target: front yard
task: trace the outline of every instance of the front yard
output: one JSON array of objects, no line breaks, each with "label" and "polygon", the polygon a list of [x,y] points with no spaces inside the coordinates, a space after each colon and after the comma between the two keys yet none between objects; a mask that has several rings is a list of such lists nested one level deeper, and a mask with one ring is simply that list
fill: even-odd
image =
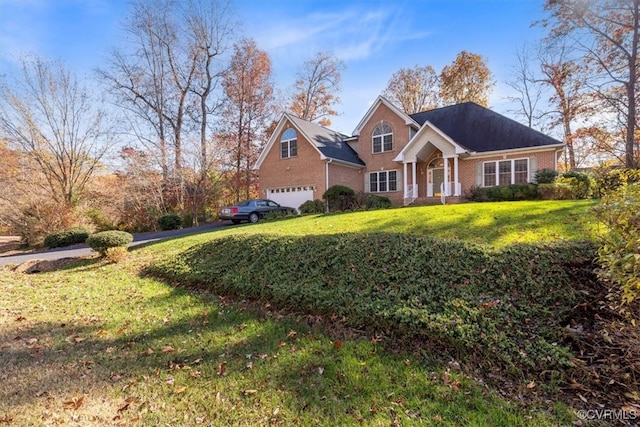
[{"label": "front yard", "polygon": [[181,260],[185,251],[200,244],[215,249],[217,240],[235,236],[240,239],[266,235],[285,240],[311,235],[393,233],[460,239],[501,249],[515,242],[538,242],[592,238],[597,226],[589,213],[591,202],[522,202],[439,206],[308,217],[238,227],[157,243],[133,251],[125,262],[109,265],[97,259],[84,260],[59,271],[30,275],[0,269],[0,424],[15,425],[382,425],[568,425],[576,418],[572,409],[561,403],[547,403],[539,397],[550,391],[550,386],[530,377],[508,389],[498,389],[473,376],[453,357],[446,360],[419,347],[399,348],[391,337],[352,327],[344,318],[283,308],[271,302],[218,295],[213,290],[184,288],[193,278],[176,276],[168,283],[144,274],[150,266]]}]

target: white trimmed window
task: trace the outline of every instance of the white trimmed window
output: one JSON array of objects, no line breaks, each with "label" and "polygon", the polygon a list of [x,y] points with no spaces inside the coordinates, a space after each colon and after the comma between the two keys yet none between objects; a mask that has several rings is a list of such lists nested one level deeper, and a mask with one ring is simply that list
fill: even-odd
[{"label": "white trimmed window", "polygon": [[374,129],[373,134],[373,153],[380,153],[390,151],[392,151],[393,147],[393,134],[392,130],[390,126],[386,124],[380,124]]},{"label": "white trimmed window", "polygon": [[280,140],[281,154],[281,158],[288,158],[297,156],[297,135],[294,129],[289,128],[283,133]]},{"label": "white trimmed window", "polygon": [[397,170],[388,171],[372,172],[367,174],[368,180],[367,190],[372,193],[381,192],[393,192],[397,191],[398,187],[398,178],[399,174]]},{"label": "white trimmed window", "polygon": [[483,163],[483,187],[489,187],[499,185],[504,185],[525,183],[529,182],[529,158],[519,159],[492,161]]}]

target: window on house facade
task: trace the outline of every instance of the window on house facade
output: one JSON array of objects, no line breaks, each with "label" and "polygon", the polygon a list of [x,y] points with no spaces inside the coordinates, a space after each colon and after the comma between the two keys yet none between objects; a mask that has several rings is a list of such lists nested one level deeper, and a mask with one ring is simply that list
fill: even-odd
[{"label": "window on house facade", "polygon": [[505,160],[486,162],[483,163],[483,185],[487,187],[499,185],[506,185],[520,183],[525,183],[529,182],[529,159],[525,159]]},{"label": "window on house facade", "polygon": [[380,124],[374,129],[373,134],[373,153],[379,153],[383,152],[392,151],[393,147],[393,135],[392,130],[390,126],[386,124]]},{"label": "window on house facade", "polygon": [[484,186],[487,187],[496,185],[496,162],[485,162],[483,168],[484,166]]},{"label": "window on house facade", "polygon": [[523,183],[527,183],[529,178],[529,164],[528,159],[519,159],[514,161],[514,183],[519,184]]},{"label": "window on house facade", "polygon": [[289,128],[283,133],[280,140],[281,148],[281,158],[288,158],[297,156],[297,135],[294,129]]},{"label": "window on house facade", "polygon": [[369,173],[369,182],[368,191],[373,193],[374,192],[390,192],[397,191],[398,171],[382,171],[380,172],[373,172]]}]

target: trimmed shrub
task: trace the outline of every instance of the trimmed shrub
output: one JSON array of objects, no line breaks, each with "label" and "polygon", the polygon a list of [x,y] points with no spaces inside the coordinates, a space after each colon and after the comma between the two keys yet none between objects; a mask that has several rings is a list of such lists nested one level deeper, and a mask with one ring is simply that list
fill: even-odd
[{"label": "trimmed shrub", "polygon": [[571,195],[570,199],[586,199],[590,197],[592,193],[592,180],[587,174],[576,171],[566,171],[561,176],[556,179],[556,184],[565,185],[569,187]]},{"label": "trimmed shrub", "polygon": [[63,247],[75,244],[84,243],[91,233],[86,229],[82,227],[74,227],[55,232],[45,237],[44,242],[44,246],[48,248],[54,248]]},{"label": "trimmed shrub", "polygon": [[133,235],[123,231],[111,230],[97,233],[94,234],[89,237],[86,242],[89,247],[95,251],[100,253],[101,256],[106,256],[108,248],[125,247],[133,241]]},{"label": "trimmed shrub", "polygon": [[354,200],[355,202],[355,208],[363,210],[369,210],[384,209],[393,207],[392,201],[386,197],[364,192],[359,192],[355,194]]},{"label": "trimmed shrub", "polygon": [[600,205],[594,209],[599,219],[607,226],[607,230],[602,237],[602,244],[599,249],[598,254],[599,263],[603,266],[602,275],[613,284],[612,294],[620,295],[622,303],[629,304],[636,300],[640,299],[640,184],[623,185],[605,197]]},{"label": "trimmed shrub", "polygon": [[309,200],[300,205],[299,209],[302,214],[316,214],[325,212],[325,207],[324,202],[318,199],[314,200]]},{"label": "trimmed shrub", "polygon": [[387,197],[370,194],[366,194],[365,207],[368,210],[383,209],[392,208],[392,202]]},{"label": "trimmed shrub", "polygon": [[328,208],[330,212],[353,210],[356,205],[355,196],[355,191],[349,187],[341,185],[334,185],[327,190],[323,195],[323,199],[328,203]]},{"label": "trimmed shrub", "polygon": [[538,195],[540,199],[545,200],[571,200],[575,199],[575,195],[574,190],[571,186],[565,183],[561,182],[557,182],[552,184],[538,184]]},{"label": "trimmed shrub", "polygon": [[490,187],[473,187],[467,197],[468,198],[473,201],[510,201],[531,200],[535,200],[539,198],[537,187],[535,184],[512,184],[510,185],[506,185]]},{"label": "trimmed shrub", "polygon": [[551,169],[538,169],[535,175],[535,179],[538,184],[550,184],[554,183],[558,175],[558,171]]},{"label": "trimmed shrub", "polygon": [[167,214],[169,215],[164,215],[157,219],[158,225],[161,230],[173,230],[178,229],[182,227],[182,219],[179,215],[173,214]]},{"label": "trimmed shrub", "polygon": [[181,221],[181,227],[184,228],[188,228],[192,227],[194,223],[194,219],[193,214],[189,213],[186,213],[182,216]]}]

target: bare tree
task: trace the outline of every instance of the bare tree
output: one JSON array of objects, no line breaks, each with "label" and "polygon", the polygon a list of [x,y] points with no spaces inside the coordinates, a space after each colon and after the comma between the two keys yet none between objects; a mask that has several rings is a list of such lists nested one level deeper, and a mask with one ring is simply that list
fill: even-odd
[{"label": "bare tree", "polygon": [[52,198],[59,204],[72,207],[81,199],[86,184],[96,171],[103,157],[112,144],[112,138],[107,126],[105,113],[97,108],[94,101],[76,78],[60,63],[34,57],[23,60],[21,70],[17,75],[3,78],[0,87],[0,127],[11,145],[19,148],[36,164],[45,178]]},{"label": "bare tree", "polygon": [[[224,70],[222,58],[231,40],[232,29],[230,5],[223,1],[190,0],[183,2],[168,0],[134,0],[132,13],[124,26],[132,42],[132,52],[113,52],[109,69],[99,70],[99,74],[110,86],[116,97],[116,103],[135,114],[137,134],[140,140],[159,149],[164,180],[167,186],[178,191],[178,209],[183,206],[184,176],[182,172],[184,157],[183,146],[185,138],[194,138],[200,140],[200,165],[209,165],[209,118],[218,109],[220,102],[213,97]],[[168,157],[173,154],[173,172],[169,168]],[[201,169],[201,175],[205,176],[208,172]]]},{"label": "bare tree", "polygon": [[296,116],[309,121],[317,121],[320,125],[327,126],[331,124],[329,117],[339,114],[331,107],[341,102],[337,94],[340,90],[341,72],[345,67],[343,62],[325,52],[318,52],[315,57],[305,62],[302,69],[298,74],[295,86],[295,91],[289,109]]},{"label": "bare tree", "polygon": [[512,110],[513,113],[524,118],[528,127],[533,128],[534,126],[539,127],[538,122],[544,114],[540,110],[540,104],[543,97],[543,89],[536,72],[537,62],[529,47],[524,46],[516,51],[515,55],[516,63],[512,68],[511,79],[506,83],[515,91],[515,95],[508,96],[507,99],[517,105],[516,109]]},{"label": "bare tree", "polygon": [[569,58],[569,51],[564,43],[557,45],[548,43],[539,54],[539,60],[541,72],[541,76],[538,81],[550,87],[553,91],[549,100],[553,109],[552,114],[556,117],[551,126],[561,126],[566,149],[565,158],[565,169],[575,169],[577,166],[576,153],[574,149],[574,131],[573,127],[576,121],[591,111],[590,99],[586,92],[585,70],[579,63]]},{"label": "bare tree", "polygon": [[640,97],[638,68],[640,48],[640,0],[547,0],[545,7],[552,16],[543,23],[551,26],[550,37],[563,39],[572,43],[572,47],[581,53],[584,61],[590,68],[589,77],[589,85],[604,106],[618,118],[618,129],[610,130],[613,135],[621,134],[625,153],[625,166],[630,167],[638,167],[640,163],[640,143],[636,137],[638,129],[638,117],[637,104]]},{"label": "bare tree", "polygon": [[435,108],[439,105],[438,89],[439,79],[434,69],[430,65],[422,66],[416,66],[412,69],[401,69],[393,74],[387,86],[383,92],[383,96],[401,107],[406,114],[412,114]]}]

